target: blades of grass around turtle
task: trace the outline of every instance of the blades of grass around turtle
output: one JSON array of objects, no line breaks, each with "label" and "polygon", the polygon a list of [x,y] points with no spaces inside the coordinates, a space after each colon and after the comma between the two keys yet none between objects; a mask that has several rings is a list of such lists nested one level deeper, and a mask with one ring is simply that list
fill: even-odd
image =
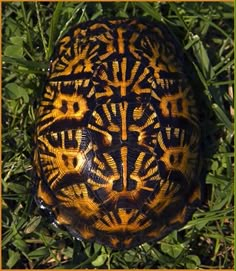
[{"label": "blades of grass around turtle", "polygon": [[[210,26],[212,26],[218,31],[222,34],[223,34],[226,39],[229,38],[229,34],[226,33],[223,29],[224,28],[221,28],[217,25],[211,21],[210,23],[209,21]],[[202,17],[202,18],[206,20],[206,18]]]},{"label": "blades of grass around turtle", "polygon": [[232,123],[221,108],[217,105],[219,104],[214,103],[213,105],[212,103],[212,108],[216,114],[218,118],[224,125],[224,128],[225,126],[232,135],[234,131],[233,123],[232,125]]},{"label": "blades of grass around turtle", "polygon": [[[233,85],[234,81],[233,80],[229,80],[227,81],[214,82],[213,81],[212,86],[224,86],[225,84],[225,86],[229,85]],[[228,97],[227,100],[229,101]]]},{"label": "blades of grass around turtle", "polygon": [[196,55],[196,60],[197,60],[200,66],[202,73],[203,74],[205,78],[209,78],[210,80],[215,77],[215,74],[212,66],[209,59],[208,54],[200,38],[195,36],[196,37],[193,37],[195,40],[191,47],[192,47],[195,57]]},{"label": "blades of grass around turtle", "polygon": [[42,217],[40,216],[35,216],[31,218],[29,222],[28,220],[26,227],[24,229],[24,233],[27,234],[33,233],[39,225],[42,219]]},{"label": "blades of grass around turtle", "polygon": [[[223,209],[224,207],[228,208],[230,207],[228,207],[233,198],[232,179],[230,179],[229,182],[230,184],[227,186],[222,185],[220,186],[224,192],[222,192],[222,194],[221,198],[216,199],[214,198],[211,199],[211,201],[209,201],[209,205],[213,206],[211,208],[212,211],[217,210],[215,211]],[[213,185],[215,185],[215,179],[214,177]],[[209,179],[208,182],[209,184]]]},{"label": "blades of grass around turtle", "polygon": [[27,34],[27,40],[30,48],[32,52],[33,50],[33,41],[32,41],[30,32],[29,28],[26,14],[24,5],[26,4],[24,2],[20,2],[23,15],[23,17],[24,21]]},{"label": "blades of grass around turtle", "polygon": [[56,29],[63,6],[63,2],[58,2],[56,5],[55,9],[53,13],[51,22],[50,26],[49,37],[48,45],[46,59],[50,59],[48,58],[52,55],[54,44],[56,39],[57,29]]},{"label": "blades of grass around turtle", "polygon": [[158,11],[153,9],[153,7],[149,4],[151,3],[145,2],[136,2],[135,5],[136,6],[140,8],[148,14],[152,16],[155,20],[159,21],[163,21],[163,17],[161,15]]},{"label": "blades of grass around turtle", "polygon": [[47,56],[47,43],[46,39],[44,35],[44,30],[43,32],[42,26],[41,17],[39,9],[38,2],[35,2],[36,13],[38,22],[39,34],[40,32],[41,40],[43,45],[44,51],[44,55]]},{"label": "blades of grass around turtle", "polygon": [[26,60],[23,58],[19,58],[6,56],[2,56],[2,61],[4,65],[4,63],[13,64],[17,64],[22,67],[26,68],[25,72],[27,71],[28,73],[37,74],[44,74],[46,73],[40,70],[46,70],[48,65],[47,64],[33,61]]},{"label": "blades of grass around turtle", "polygon": [[97,19],[100,15],[101,17],[103,13],[103,11],[101,3],[97,3],[98,6],[99,4],[99,7],[97,11],[97,12],[94,13],[90,19],[93,20]]},{"label": "blades of grass around turtle", "polygon": [[215,75],[216,76],[220,75],[222,72],[228,70],[231,66],[232,68],[233,63],[234,65],[234,60],[229,61],[231,60],[227,59],[225,59],[227,60],[224,62],[224,65],[222,64],[223,67],[216,72]]},{"label": "blades of grass around turtle", "polygon": [[206,179],[206,183],[208,184],[223,185],[226,183],[224,182],[230,182],[231,180],[231,179],[227,177],[217,176],[210,174],[209,174]]},{"label": "blades of grass around turtle", "polygon": [[[87,244],[84,249],[84,251],[87,256],[87,260],[81,259],[84,258],[80,256],[79,253],[80,250],[79,245],[80,241],[74,238],[73,237],[74,241],[73,243],[74,245],[74,251],[73,258],[74,268],[76,269],[80,269],[90,265],[94,265],[91,263],[95,262],[95,264],[94,266],[97,267],[103,264],[104,256],[106,257],[107,256],[100,252],[102,252],[102,245],[94,243],[95,244]],[[67,266],[61,266],[64,268]]]},{"label": "blades of grass around turtle", "polygon": [[228,209],[212,211],[208,211],[206,217],[205,213],[195,213],[193,216],[193,220],[189,221],[185,226],[181,228],[181,231],[192,227],[198,227],[202,228],[208,223],[223,219],[223,220],[227,218],[228,219],[232,219],[233,217],[233,208],[228,208]]},{"label": "blades of grass around turtle", "polygon": [[13,251],[15,250],[9,249],[9,257],[7,263],[6,261],[6,266],[11,269],[11,267],[12,269],[17,262],[18,262],[18,259],[19,261],[21,257],[19,252],[17,252]]},{"label": "blades of grass around turtle", "polygon": [[117,17],[122,18],[129,18],[129,16],[127,14],[127,9],[130,5],[130,3],[133,4],[130,2],[126,2],[124,6],[125,7],[122,7],[119,11],[117,15]]},{"label": "blades of grass around turtle", "polygon": [[183,27],[187,33],[188,29],[188,28],[186,24],[184,19],[183,18],[183,17],[180,13],[176,5],[176,3],[172,2],[170,2],[170,6],[171,10],[175,13],[178,19],[179,25]]},{"label": "blades of grass around turtle", "polygon": [[87,18],[86,11],[86,3],[82,2],[78,4],[73,11],[73,12],[70,19],[68,20],[60,32],[56,41],[57,44],[58,41],[63,35],[68,28],[68,27],[78,14],[79,11],[82,11],[82,13],[79,19],[80,20],[77,20],[76,24],[80,23],[81,21],[82,23],[83,17],[84,16],[86,15]]},{"label": "blades of grass around turtle", "polygon": [[[214,70],[217,76],[219,74],[223,71],[226,70],[225,64],[230,62],[229,60],[233,57],[234,53],[234,52],[233,48],[232,50],[230,50],[228,54],[225,55],[222,61],[221,61],[213,67]],[[227,68],[234,63],[231,62],[230,65],[227,65]]]},{"label": "blades of grass around turtle", "polygon": [[216,104],[223,108],[224,106],[222,96],[219,87],[215,86],[215,87],[210,86],[211,82],[214,82],[215,74],[214,70],[209,60],[208,55],[202,43],[199,39],[195,37],[192,38],[197,40],[193,43],[191,45],[195,54],[196,60],[197,58],[198,66],[192,59],[192,63],[195,68],[202,83],[205,87],[205,91],[206,95],[209,97],[210,101],[212,96]]}]

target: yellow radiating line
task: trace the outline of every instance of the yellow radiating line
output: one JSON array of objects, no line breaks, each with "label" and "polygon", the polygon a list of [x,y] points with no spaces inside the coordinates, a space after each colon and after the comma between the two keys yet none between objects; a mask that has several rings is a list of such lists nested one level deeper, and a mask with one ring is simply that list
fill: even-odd
[{"label": "yellow radiating line", "polygon": [[113,177],[117,177],[119,175],[116,162],[114,160],[112,156],[107,153],[104,153],[103,155],[105,159],[107,162],[107,163],[112,170]]},{"label": "yellow radiating line", "polygon": [[[135,76],[137,73],[138,69],[140,66],[141,62],[139,62],[137,61],[133,66],[131,72],[131,79],[129,80],[134,81]],[[139,82],[143,79],[144,75],[145,74],[141,74],[138,79],[138,83]],[[127,61],[127,58],[126,59]]]},{"label": "yellow radiating line", "polygon": [[145,155],[145,153],[143,152],[141,152],[136,160],[135,164],[135,168],[133,172],[135,172],[136,175],[138,175],[138,171],[139,172],[143,162]]},{"label": "yellow radiating line", "polygon": [[111,115],[107,106],[107,105],[104,104],[102,107],[105,114],[105,115],[111,124],[112,120]]},{"label": "yellow radiating line", "polygon": [[112,103],[111,106],[112,113],[116,116],[117,112],[116,111],[116,104],[114,103]]},{"label": "yellow radiating line", "polygon": [[96,111],[94,115],[93,113],[94,120],[95,118],[95,122],[98,126],[102,127],[100,126],[104,126],[104,123],[102,117],[100,115],[100,113],[99,115]]},{"label": "yellow radiating line", "polygon": [[[127,106],[128,106],[127,102],[126,102],[119,104],[120,109],[121,119],[121,127],[122,131],[121,136],[122,141],[126,141],[127,139],[127,123],[126,119],[127,113]],[[124,107],[123,109],[123,105],[124,103]]]},{"label": "yellow radiating line", "polygon": [[114,78],[113,82],[114,80],[114,84],[116,87],[119,82],[117,75],[119,71],[119,65],[118,61],[113,61],[112,64],[112,70]]},{"label": "yellow radiating line", "polygon": [[121,63],[121,71],[122,75],[121,88],[121,94],[122,98],[124,96],[126,96],[127,84],[126,80],[127,66],[127,58],[123,58],[122,62]]},{"label": "yellow radiating line", "polygon": [[124,29],[117,29],[118,37],[118,50],[119,54],[124,54],[124,39],[123,37]]},{"label": "yellow radiating line", "polygon": [[123,168],[122,166],[123,170],[122,174],[123,180],[123,190],[125,190],[126,192],[127,188],[127,167],[128,169],[127,160],[127,147],[125,146],[124,145],[121,149],[121,156],[122,162]]},{"label": "yellow radiating line", "polygon": [[108,145],[110,145],[112,141],[112,136],[107,132],[97,128],[94,126],[89,124],[88,127],[92,130],[96,131],[104,135],[106,137],[104,138],[106,142],[104,142]]}]

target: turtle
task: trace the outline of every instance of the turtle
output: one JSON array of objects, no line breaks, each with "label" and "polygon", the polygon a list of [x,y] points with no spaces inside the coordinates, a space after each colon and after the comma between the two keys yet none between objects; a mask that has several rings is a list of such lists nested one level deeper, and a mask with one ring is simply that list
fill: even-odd
[{"label": "turtle", "polygon": [[148,242],[160,240],[172,231],[185,225],[202,201],[202,186],[200,180],[200,166],[201,156],[200,145],[201,137],[198,108],[193,88],[188,78],[181,48],[167,26],[160,22],[151,22],[145,19],[103,19],[84,22],[72,27],[56,44],[50,62],[41,101],[37,109],[37,118],[34,139],[35,143],[33,163],[35,174],[34,183],[36,187],[35,198],[40,207],[47,210],[57,224],[63,226],[76,238],[108,246],[115,250],[126,250]]}]

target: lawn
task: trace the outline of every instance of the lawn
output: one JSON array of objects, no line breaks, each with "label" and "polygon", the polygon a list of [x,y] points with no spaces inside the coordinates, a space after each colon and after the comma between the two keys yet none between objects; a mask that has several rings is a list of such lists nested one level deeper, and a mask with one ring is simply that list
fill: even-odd
[{"label": "lawn", "polygon": [[[233,13],[233,2],[202,2],[93,2],[2,2],[2,171],[2,269],[43,269],[47,268],[74,269],[86,268],[121,269],[135,268],[146,269],[212,269],[233,268],[233,152],[233,122],[234,116],[233,99],[234,66]],[[201,120],[203,164],[202,181],[205,185],[203,205],[194,214],[192,219],[181,229],[173,232],[159,242],[146,243],[126,251],[116,251],[104,246],[76,240],[67,232],[55,227],[50,219],[43,214],[34,202],[33,193],[32,153],[35,118],[35,110],[40,99],[50,58],[57,40],[73,25],[100,17],[109,18],[137,18],[144,17],[154,22],[163,21],[171,31],[182,48],[186,59],[188,75],[193,86],[199,106]]]}]

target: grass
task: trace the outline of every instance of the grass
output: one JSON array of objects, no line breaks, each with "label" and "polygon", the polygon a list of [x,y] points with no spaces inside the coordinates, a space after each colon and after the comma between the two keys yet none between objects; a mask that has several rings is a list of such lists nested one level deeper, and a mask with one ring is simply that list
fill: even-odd
[{"label": "grass", "polygon": [[[33,269],[58,268],[66,269],[83,268],[147,268],[171,268],[212,269],[233,268],[233,123],[233,44],[233,4],[225,2],[214,3],[208,2],[171,3],[147,2],[111,2],[105,3],[61,2],[57,3],[35,2],[2,2],[2,22],[3,26],[2,45],[2,86],[2,206],[2,269],[29,268]],[[48,218],[42,215],[35,203],[32,194],[32,168],[31,164],[32,146],[32,136],[34,129],[35,107],[42,93],[43,85],[50,57],[55,43],[69,27],[77,23],[100,17],[146,17],[153,21],[165,21],[183,48],[187,60],[190,79],[195,89],[200,108],[203,139],[203,163],[205,171],[205,197],[203,207],[194,214],[193,219],[179,231],[175,231],[159,242],[146,243],[138,247],[124,252],[114,251],[97,243],[92,244],[74,239],[66,232],[54,227]]]}]

